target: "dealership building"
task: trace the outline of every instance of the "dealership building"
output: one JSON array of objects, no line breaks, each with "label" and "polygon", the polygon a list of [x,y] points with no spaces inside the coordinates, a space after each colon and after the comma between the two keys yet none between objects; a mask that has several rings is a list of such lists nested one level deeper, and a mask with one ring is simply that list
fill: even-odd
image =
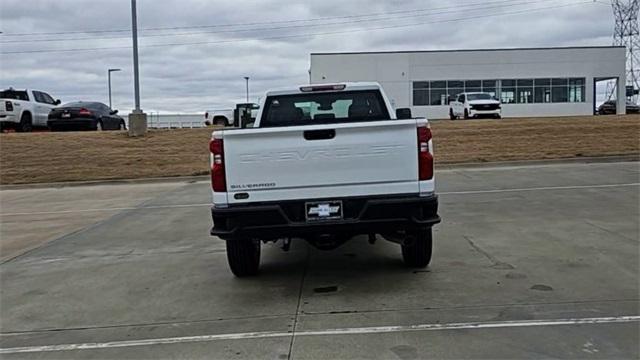
[{"label": "dealership building", "polygon": [[[504,117],[594,115],[596,103],[596,82],[614,79],[618,85],[617,99],[625,99],[625,47],[600,47],[527,48],[509,49],[426,51],[321,53],[311,53],[310,83],[328,83],[354,81],[376,81],[380,83],[396,108],[410,107],[414,116],[425,116],[429,118],[448,118],[448,109],[447,98],[463,92],[487,92],[501,100]],[[625,112],[625,101],[618,101],[617,111],[620,115]]]}]

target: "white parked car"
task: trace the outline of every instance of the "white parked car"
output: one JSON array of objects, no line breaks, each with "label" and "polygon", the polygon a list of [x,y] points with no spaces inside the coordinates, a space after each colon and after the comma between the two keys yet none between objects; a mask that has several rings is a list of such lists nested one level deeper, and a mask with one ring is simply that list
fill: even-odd
[{"label": "white parked car", "polygon": [[488,93],[476,92],[458,94],[450,103],[449,115],[451,120],[462,118],[466,119],[473,118],[484,117],[501,118],[501,103]]},{"label": "white parked car", "polygon": [[49,113],[56,105],[60,104],[60,100],[55,100],[47,93],[35,90],[17,90],[10,88],[0,92],[0,128],[13,128],[19,132],[30,132],[34,126],[42,127],[46,127]]},{"label": "white parked car", "polygon": [[432,252],[432,226],[441,221],[437,213],[438,199],[435,193],[434,166],[432,137],[428,121],[423,118],[412,118],[410,109],[394,110],[379,83],[347,83],[340,84],[306,85],[267,92],[253,127],[249,128],[214,130],[210,144],[213,199],[212,215],[214,225],[210,234],[226,241],[227,255],[231,270],[237,276],[255,275],[259,268],[261,243],[282,240],[285,251],[293,239],[303,239],[319,249],[328,250],[336,248],[356,235],[368,235],[370,243],[375,243],[378,234],[388,241],[400,244],[403,261],[410,267],[425,267],[430,263]]}]

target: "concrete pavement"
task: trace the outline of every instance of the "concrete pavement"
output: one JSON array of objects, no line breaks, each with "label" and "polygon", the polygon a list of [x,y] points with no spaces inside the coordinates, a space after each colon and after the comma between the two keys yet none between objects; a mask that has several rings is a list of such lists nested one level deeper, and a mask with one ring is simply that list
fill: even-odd
[{"label": "concrete pavement", "polygon": [[635,162],[571,164],[444,170],[437,173],[443,223],[435,228],[434,260],[427,270],[407,269],[401,264],[399,246],[380,240],[372,247],[363,236],[332,252],[319,251],[295,241],[287,254],[274,245],[264,245],[261,276],[238,280],[228,271],[223,243],[207,235],[211,222],[208,209],[209,185],[205,182],[107,185],[52,189],[1,190],[0,247],[3,263],[0,267],[0,345],[2,358],[372,358],[393,359],[444,358],[639,358],[639,220],[640,166]]}]

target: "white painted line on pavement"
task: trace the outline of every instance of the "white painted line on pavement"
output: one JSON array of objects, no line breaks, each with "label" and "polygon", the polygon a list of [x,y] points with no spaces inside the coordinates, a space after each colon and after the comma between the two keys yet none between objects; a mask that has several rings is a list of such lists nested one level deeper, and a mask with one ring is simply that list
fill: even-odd
[{"label": "white painted line on pavement", "polygon": [[[585,325],[636,322],[640,321],[640,316],[619,316],[615,317],[583,318],[513,321],[452,323],[438,324],[426,324],[399,326],[362,327],[304,331],[295,332],[295,336],[316,336],[349,335],[422,331],[463,330],[503,328],[531,327],[569,325]],[[167,344],[175,344],[199,342],[207,342],[221,340],[235,340],[269,338],[286,337],[294,336],[292,332],[249,332],[247,333],[239,333],[177,337],[92,343],[86,343],[51,345],[4,348],[0,349],[0,354],[43,352],[80,350],[114,348],[118,348]]]},{"label": "white painted line on pavement", "polygon": [[[211,207],[212,203],[195,203],[193,204],[159,205],[155,206],[128,207],[106,208],[81,209],[73,210],[48,211],[38,212],[21,212],[0,214],[0,217],[13,216],[40,215],[65,214],[75,213],[92,212],[124,211],[129,210],[162,209],[200,207]],[[505,189],[476,190],[466,191],[438,192],[437,195],[463,195],[472,194],[495,193],[524,192],[529,191],[562,190],[601,188],[627,187],[640,186],[640,183],[625,183],[623,184],[611,184],[589,185],[562,186],[544,187],[521,188]]]},{"label": "white painted line on pavement", "polygon": [[31,215],[45,215],[56,214],[79,213],[88,212],[119,211],[149,209],[181,208],[198,207],[203,207],[205,206],[210,207],[213,205],[210,203],[202,203],[200,204],[187,204],[165,205],[152,206],[132,207],[103,208],[82,209],[68,210],[53,211],[35,212],[26,212],[8,213],[0,214],[0,216],[8,216]]},{"label": "white painted line on pavement", "polygon": [[598,188],[628,187],[640,186],[640,183],[627,183],[625,184],[613,184],[591,185],[562,186],[544,187],[521,188],[507,189],[481,190],[462,191],[444,192],[439,192],[436,194],[443,195],[458,195],[492,193],[524,192],[529,191],[561,190],[585,189]]}]

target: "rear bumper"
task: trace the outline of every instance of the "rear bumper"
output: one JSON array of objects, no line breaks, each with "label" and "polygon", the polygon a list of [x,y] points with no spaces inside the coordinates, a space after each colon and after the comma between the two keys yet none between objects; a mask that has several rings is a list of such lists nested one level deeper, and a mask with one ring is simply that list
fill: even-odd
[{"label": "rear bumper", "polygon": [[4,113],[6,114],[0,114],[0,123],[10,125],[14,125],[19,123],[21,121],[20,120],[16,114],[8,114]]},{"label": "rear bumper", "polygon": [[437,213],[438,207],[438,199],[436,195],[423,197],[413,195],[389,197],[329,199],[333,200],[342,200],[344,211],[344,219],[318,222],[305,222],[305,200],[235,206],[226,208],[212,207],[211,211],[214,225],[210,234],[226,240],[241,237],[253,237],[265,240],[287,237],[305,237],[320,234],[339,234],[352,236],[360,234],[382,233],[431,227],[441,221]]}]

